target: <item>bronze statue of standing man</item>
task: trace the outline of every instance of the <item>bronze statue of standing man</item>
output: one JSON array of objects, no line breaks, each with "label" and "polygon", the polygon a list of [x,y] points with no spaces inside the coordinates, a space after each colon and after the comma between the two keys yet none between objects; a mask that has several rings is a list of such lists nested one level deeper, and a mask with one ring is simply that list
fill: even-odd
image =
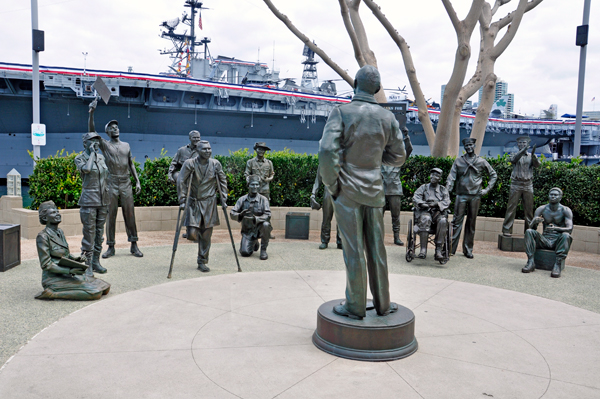
[{"label": "bronze statue of standing man", "polygon": [[[487,194],[494,186],[497,179],[497,173],[485,159],[475,154],[475,145],[476,139],[470,138],[466,138],[462,140],[466,154],[455,159],[448,177],[446,186],[448,193],[451,193],[456,181],[456,197],[455,202],[453,223],[452,249],[451,253],[455,254],[458,246],[465,216],[467,216],[463,241],[463,253],[467,258],[472,259],[477,216],[482,196]],[[488,186],[482,190],[483,178],[484,173],[489,174],[489,179]]]},{"label": "bronze statue of standing man", "polygon": [[[101,257],[106,258],[115,255],[115,237],[117,213],[120,199],[128,240],[131,244],[130,249],[131,254],[137,257],[143,256],[137,245],[138,240],[132,187],[130,177],[134,177],[136,184],[136,193],[140,194],[141,186],[133,161],[129,144],[119,140],[120,131],[116,120],[110,120],[104,128],[111,140],[100,140],[100,148],[105,156],[109,174],[109,198],[108,217],[106,223],[106,230],[108,249]],[[89,132],[95,132],[94,115],[97,104],[97,98],[89,105]]]},{"label": "bronze statue of standing man", "polygon": [[109,197],[108,180],[109,173],[103,155],[99,153],[101,138],[96,132],[88,132],[83,137],[84,151],[76,157],[74,161],[82,180],[82,191],[78,204],[80,208],[80,218],[83,225],[83,236],[81,249],[87,259],[88,269],[85,273],[93,276],[93,272],[106,273],[106,268],[102,267],[99,261],[102,247],[104,228],[108,212]]},{"label": "bronze statue of standing man", "polygon": [[513,165],[513,169],[511,175],[511,182],[509,198],[504,221],[502,228],[502,235],[509,237],[512,235],[513,226],[516,214],[516,209],[520,200],[522,199],[524,211],[524,231],[528,230],[533,217],[534,196],[533,189],[533,172],[534,168],[539,167],[540,163],[535,153],[536,146],[534,144],[531,154],[527,152],[531,139],[526,136],[517,138],[519,151],[510,157],[510,161]]},{"label": "bronze statue of standing man", "polygon": [[[401,199],[403,194],[401,178],[400,177],[401,167],[394,167],[387,165],[382,165],[381,170],[386,200],[386,205],[384,208],[384,214],[387,209],[389,209],[391,213],[392,227],[395,245],[404,245],[400,238],[400,225]],[[402,130],[404,143],[406,154],[406,158],[408,158],[412,152],[412,144],[408,134],[408,130],[405,126]]]},{"label": "bronze statue of standing man", "polygon": [[179,148],[176,154],[173,158],[168,171],[168,180],[177,186],[177,190],[178,196],[180,195],[179,191],[178,178],[180,171],[182,168],[185,161],[196,156],[196,148],[199,144],[201,140],[201,134],[197,130],[193,130],[189,132],[189,137],[190,143],[186,145]]},{"label": "bronze statue of standing man", "polygon": [[381,78],[376,68],[366,65],[358,71],[354,82],[355,92],[352,102],[334,108],[325,125],[319,149],[319,165],[323,182],[333,199],[335,214],[342,240],[343,252],[347,275],[346,303],[336,305],[333,310],[336,314],[359,320],[366,316],[367,296],[367,282],[372,293],[374,309],[382,316],[398,310],[398,305],[390,301],[387,258],[384,240],[383,208],[386,202],[381,172],[382,163],[397,168],[405,162],[406,154],[402,134],[394,114],[380,106],[373,95],[381,89]]},{"label": "bronze statue of standing man", "polygon": [[187,194],[189,185],[191,185],[190,191],[189,205],[185,212],[184,224],[188,229],[188,240],[198,241],[198,254],[197,261],[198,269],[204,272],[209,272],[208,262],[213,227],[220,224],[218,213],[216,195],[218,190],[223,209],[227,208],[226,199],[228,194],[226,176],[219,161],[211,157],[212,151],[210,143],[202,140],[197,148],[198,156],[188,159],[184,163],[178,178],[180,208],[185,208]]},{"label": "bronze statue of standing man", "polygon": [[[325,189],[324,192],[322,206],[322,216],[323,218],[321,228],[321,243],[318,249],[327,249],[331,236],[331,224],[334,214],[333,201],[327,189]],[[321,207],[316,201],[315,197],[322,183],[322,178],[320,174],[319,168],[318,168],[310,199],[311,199],[311,208],[317,210]],[[336,227],[336,240],[337,248],[342,249],[341,237],[339,233],[339,228]]]},{"label": "bronze statue of standing man", "polygon": [[266,144],[265,142],[256,142],[254,148],[255,149],[257,156],[247,161],[247,164],[245,170],[245,175],[247,183],[249,183],[249,177],[254,174],[260,178],[260,184],[258,193],[266,197],[270,202],[270,187],[269,183],[274,179],[274,170],[272,162],[265,158],[265,152],[271,150]]}]

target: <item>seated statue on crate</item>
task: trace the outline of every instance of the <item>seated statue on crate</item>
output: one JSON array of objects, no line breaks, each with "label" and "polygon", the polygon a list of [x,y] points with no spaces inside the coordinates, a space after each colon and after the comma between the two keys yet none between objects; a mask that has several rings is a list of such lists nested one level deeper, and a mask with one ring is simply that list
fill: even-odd
[{"label": "seated statue on crate", "polygon": [[440,260],[444,257],[442,253],[443,241],[448,229],[448,210],[451,201],[449,193],[445,186],[439,184],[442,177],[442,170],[438,168],[432,168],[430,176],[430,183],[420,186],[415,192],[413,197],[415,224],[415,235],[419,234],[420,240],[420,252],[418,256],[421,259],[425,259],[427,254],[428,236],[430,229],[435,225],[435,251],[434,260]]},{"label": "seated statue on crate", "polygon": [[98,300],[110,291],[110,285],[104,281],[84,274],[87,268],[85,256],[74,256],[70,254],[69,248],[63,232],[58,226],[61,221],[61,215],[53,201],[46,201],[39,206],[39,219],[41,224],[47,226],[37,235],[36,242],[40,265],[43,271],[42,280],[43,291],[36,295],[36,299]]},{"label": "seated statue on crate", "polygon": [[[537,249],[549,249],[555,251],[556,258],[554,266],[551,273],[551,277],[558,278],[561,274],[563,262],[567,255],[572,241],[571,234],[573,230],[573,213],[569,207],[560,204],[563,194],[562,189],[554,187],[549,191],[549,203],[537,208],[529,228],[525,233],[525,250],[528,260],[526,265],[522,270],[523,273],[529,273],[535,271],[535,267],[534,256]],[[539,222],[543,222],[543,233],[541,234],[536,230]]]},{"label": "seated statue on crate", "polygon": [[250,175],[248,181],[249,193],[239,198],[232,210],[230,212],[231,219],[241,223],[241,228],[242,238],[239,251],[242,256],[246,257],[259,250],[259,239],[261,239],[260,246],[260,259],[264,260],[268,259],[267,250],[270,235],[273,228],[270,223],[271,215],[269,204],[269,200],[264,196],[258,193],[261,180],[260,176]]}]

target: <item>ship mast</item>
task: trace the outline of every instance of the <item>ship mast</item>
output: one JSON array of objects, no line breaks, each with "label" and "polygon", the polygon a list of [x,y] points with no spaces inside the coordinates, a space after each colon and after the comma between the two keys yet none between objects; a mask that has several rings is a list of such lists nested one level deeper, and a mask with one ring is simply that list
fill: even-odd
[{"label": "ship mast", "polygon": [[[204,45],[204,57],[208,58],[208,52],[207,43],[210,43],[210,39],[206,38],[199,42],[196,41],[195,31],[196,27],[196,14],[199,14],[198,22],[200,27],[202,22],[200,10],[205,9],[202,2],[195,0],[185,0],[184,6],[191,9],[190,15],[186,11],[181,18],[165,21],[160,26],[164,29],[160,37],[171,40],[173,47],[168,50],[162,50],[160,55],[169,55],[173,61],[170,67],[171,71],[181,76],[191,76],[192,60],[196,59],[198,55],[195,50],[196,45]],[[187,34],[187,30],[182,33],[176,33],[175,29],[181,22],[190,27],[190,35]],[[182,69],[182,64],[185,59],[185,65]]]},{"label": "ship mast", "polygon": [[318,80],[316,64],[319,62],[314,59],[315,54],[306,44],[303,51],[303,55],[307,58],[301,63],[305,65],[304,66],[301,83],[301,87],[308,89],[316,89],[318,86]]}]

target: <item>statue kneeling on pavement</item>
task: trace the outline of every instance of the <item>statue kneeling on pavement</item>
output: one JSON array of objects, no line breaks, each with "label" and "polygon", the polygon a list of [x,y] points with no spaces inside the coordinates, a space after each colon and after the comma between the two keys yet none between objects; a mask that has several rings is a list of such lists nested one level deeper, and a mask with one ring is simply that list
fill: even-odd
[{"label": "statue kneeling on pavement", "polygon": [[69,247],[62,230],[57,227],[62,219],[54,201],[46,201],[39,206],[39,219],[41,224],[47,226],[37,235],[36,244],[41,267],[43,271],[42,276],[42,285],[44,290],[34,298],[50,300],[56,299],[77,300],[96,300],[109,293],[111,285],[104,281],[85,274],[87,268],[85,256],[74,256],[70,254]]},{"label": "statue kneeling on pavement", "polygon": [[427,252],[428,236],[431,226],[435,226],[435,260],[440,260],[444,257],[442,253],[443,240],[447,233],[448,227],[448,209],[450,205],[450,196],[448,191],[445,186],[439,184],[443,173],[441,169],[437,168],[432,168],[430,176],[430,183],[420,186],[415,192],[413,197],[415,222],[415,233],[418,233],[420,237],[420,252],[418,257],[425,260]]},{"label": "statue kneeling on pavement", "polygon": [[[572,240],[571,234],[573,229],[573,215],[570,208],[559,203],[563,194],[562,189],[554,187],[549,191],[549,203],[536,209],[534,216],[529,228],[525,233],[525,250],[528,260],[526,265],[522,270],[523,273],[529,273],[535,271],[535,267],[534,256],[537,249],[547,249],[555,251],[556,259],[554,266],[551,273],[551,277],[557,278],[561,276],[562,264],[568,253]],[[539,222],[543,222],[543,233],[541,234],[536,230]]]},{"label": "statue kneeling on pavement", "polygon": [[248,177],[249,193],[239,198],[232,210],[230,212],[231,219],[241,223],[241,228],[242,238],[239,251],[242,256],[247,257],[259,249],[259,239],[261,239],[260,246],[260,259],[264,260],[268,259],[267,250],[270,235],[273,228],[270,223],[271,213],[268,199],[264,196],[258,193],[260,185],[261,177],[254,175]]}]

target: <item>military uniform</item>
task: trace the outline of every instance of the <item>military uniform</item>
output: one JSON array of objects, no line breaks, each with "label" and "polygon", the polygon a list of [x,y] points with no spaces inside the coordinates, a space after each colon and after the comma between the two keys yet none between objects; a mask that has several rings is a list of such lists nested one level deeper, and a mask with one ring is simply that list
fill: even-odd
[{"label": "military uniform", "polygon": [[[247,194],[238,199],[238,200],[233,208],[230,212],[231,219],[235,220],[241,223],[241,230],[242,238],[239,251],[242,256],[250,256],[253,252],[258,250],[258,240],[261,239],[261,249],[266,252],[272,227],[270,223],[271,213],[268,199],[264,196],[258,193],[253,199]],[[241,212],[248,209],[251,211],[249,216],[242,217]]]},{"label": "military uniform", "polygon": [[109,196],[108,178],[109,174],[103,155],[99,153],[95,154],[96,159],[93,163],[90,171],[86,172],[85,168],[91,156],[84,151],[76,157],[74,161],[77,168],[80,173],[82,181],[82,191],[78,204],[80,207],[80,218],[83,225],[83,236],[81,250],[89,257],[94,270],[102,272],[106,270],[99,263],[99,259],[102,248],[104,229],[108,212]]},{"label": "military uniform", "polygon": [[[186,161],[194,156],[195,156],[194,151],[195,151],[192,147],[192,143],[187,145],[179,148],[177,152],[173,158],[168,171],[168,176],[172,178],[176,182],[178,181],[178,177],[184,163]],[[179,195],[179,186],[177,183],[178,197]]]},{"label": "military uniform", "polygon": [[261,160],[257,157],[247,160],[247,164],[245,170],[245,175],[247,182],[250,175],[256,175],[261,178],[259,190],[259,194],[264,195],[270,202],[270,190],[269,183],[272,179],[274,175],[274,171],[272,162],[266,158]]},{"label": "military uniform", "polygon": [[35,297],[39,299],[72,299],[77,300],[96,299],[108,293],[110,289],[110,285],[104,281],[93,277],[85,276],[73,275],[69,273],[70,269],[59,265],[61,258],[76,259],[70,254],[67,242],[61,229],[54,230],[47,227],[36,236],[36,242],[40,265],[43,271],[42,276],[42,285],[45,290]]},{"label": "military uniform", "polygon": [[523,202],[524,214],[524,231],[527,231],[533,218],[534,197],[533,188],[533,169],[541,164],[534,154],[525,153],[521,157],[518,153],[511,156],[510,161],[514,166],[511,175],[511,182],[509,198],[505,217],[502,228],[503,234],[512,234],[516,211],[520,198]]},{"label": "military uniform", "polygon": [[[334,213],[333,202],[331,195],[326,188],[324,191],[322,206],[322,216],[323,218],[321,228],[321,242],[324,244],[328,244],[330,240],[331,234],[331,224],[333,217]],[[314,185],[313,184],[312,197],[315,196],[322,182],[322,179],[320,175],[319,169],[317,169],[317,174]],[[336,226],[336,243],[338,247],[341,247],[341,237],[339,233],[339,230]]]},{"label": "military uniform", "polygon": [[492,189],[497,179],[497,175],[495,171],[487,161],[483,158],[475,155],[471,162],[465,154],[455,160],[447,179],[447,186],[449,193],[456,182],[456,196],[453,221],[452,254],[456,253],[463,226],[464,217],[467,216],[465,227],[465,231],[463,241],[463,253],[468,257],[472,257],[476,224],[476,220],[481,200],[481,188],[483,180],[483,173],[487,172],[490,176],[487,188],[488,191]]}]

